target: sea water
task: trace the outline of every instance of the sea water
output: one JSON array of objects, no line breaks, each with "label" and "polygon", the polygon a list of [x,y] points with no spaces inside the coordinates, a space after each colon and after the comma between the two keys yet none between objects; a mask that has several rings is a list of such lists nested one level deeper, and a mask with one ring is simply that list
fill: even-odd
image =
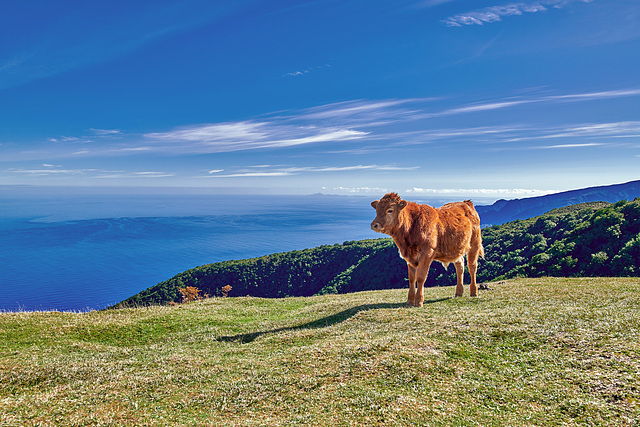
[{"label": "sea water", "polygon": [[0,192],[0,311],[65,310],[83,311],[105,308],[190,268],[219,261],[242,259],[348,241],[381,237],[368,228],[374,214],[366,197],[181,194],[92,194],[88,192],[36,192],[14,188]]},{"label": "sea water", "polygon": [[176,190],[167,193],[138,191],[124,194],[110,191],[42,189],[0,186],[0,311],[66,310],[83,311],[105,308],[190,268],[215,262],[248,258],[354,240],[385,237],[370,230],[369,225],[375,214],[369,203],[373,197],[312,195],[306,196],[207,194]]}]

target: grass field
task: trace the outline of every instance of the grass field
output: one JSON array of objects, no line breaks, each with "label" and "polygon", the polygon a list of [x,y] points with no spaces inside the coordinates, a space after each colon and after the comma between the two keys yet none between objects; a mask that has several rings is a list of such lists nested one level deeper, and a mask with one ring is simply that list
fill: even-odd
[{"label": "grass field", "polygon": [[218,298],[174,306],[77,313],[0,313],[0,426],[47,425],[248,425],[283,425],[354,426],[360,425],[511,426],[587,425],[640,426],[640,279],[634,278],[517,279],[488,285],[492,290],[480,291],[479,298],[452,298],[454,288],[427,288],[424,308],[404,308],[405,289],[288,299]]}]

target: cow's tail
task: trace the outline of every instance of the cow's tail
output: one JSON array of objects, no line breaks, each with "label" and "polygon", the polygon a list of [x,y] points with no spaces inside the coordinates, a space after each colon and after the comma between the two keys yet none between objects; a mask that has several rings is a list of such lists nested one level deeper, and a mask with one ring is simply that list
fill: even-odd
[{"label": "cow's tail", "polygon": [[480,223],[480,219],[478,214],[471,200],[465,200],[464,202],[471,209],[473,218],[475,223],[475,229],[474,231],[476,234],[475,238],[479,247],[478,254],[483,260],[485,257],[484,248],[482,244],[482,240]]}]

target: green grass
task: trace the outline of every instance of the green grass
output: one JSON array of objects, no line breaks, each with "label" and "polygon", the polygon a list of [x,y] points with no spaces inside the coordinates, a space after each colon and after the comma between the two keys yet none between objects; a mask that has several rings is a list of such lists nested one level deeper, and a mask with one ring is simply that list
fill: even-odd
[{"label": "green grass", "polygon": [[311,425],[326,426],[381,425],[504,426],[640,425],[640,278],[544,278],[512,280],[488,284],[494,290],[480,291],[480,298],[452,298],[453,288],[427,288],[424,308],[404,308],[405,290],[393,290],[287,299],[218,298],[172,307],[157,307],[82,313],[0,313],[0,425],[249,425]]}]

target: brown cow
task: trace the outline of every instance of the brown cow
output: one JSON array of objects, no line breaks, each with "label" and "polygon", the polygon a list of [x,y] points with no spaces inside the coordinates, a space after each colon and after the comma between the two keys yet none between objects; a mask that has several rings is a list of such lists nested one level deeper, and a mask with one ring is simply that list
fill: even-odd
[{"label": "brown cow", "polygon": [[470,289],[471,296],[477,296],[476,275],[478,256],[484,257],[480,228],[480,219],[471,201],[448,203],[440,208],[404,201],[395,193],[388,193],[380,200],[373,201],[371,205],[376,211],[376,217],[371,224],[372,230],[390,235],[398,247],[401,256],[408,264],[409,288],[407,306],[422,307],[424,298],[423,289],[431,263],[435,260],[441,262],[446,269],[451,262],[455,265],[457,276],[456,297],[463,295],[464,256],[467,255],[467,262],[471,278]]}]

